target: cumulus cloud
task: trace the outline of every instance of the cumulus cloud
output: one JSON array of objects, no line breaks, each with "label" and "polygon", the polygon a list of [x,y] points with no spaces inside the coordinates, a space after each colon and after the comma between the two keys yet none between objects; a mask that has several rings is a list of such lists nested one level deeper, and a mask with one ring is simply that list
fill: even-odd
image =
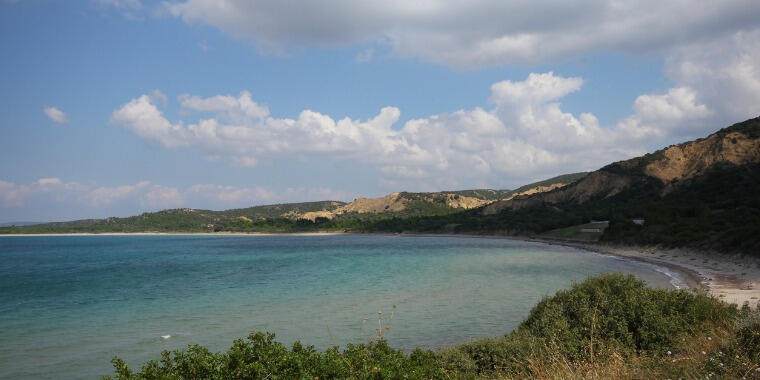
[{"label": "cumulus cloud", "polygon": [[17,207],[23,205],[23,201],[28,192],[28,188],[27,187],[10,182],[0,180],[0,202],[1,200],[4,207]]},{"label": "cumulus cloud", "polygon": [[730,0],[695,3],[689,0],[623,2],[614,0],[571,2],[556,0],[525,0],[509,1],[487,0],[438,0],[419,2],[400,0],[372,0],[359,2],[339,0],[286,2],[275,0],[252,1],[240,0],[185,0],[164,4],[168,13],[187,22],[211,25],[234,36],[253,41],[264,50],[281,51],[292,46],[336,46],[353,44],[378,43],[390,46],[398,55],[414,57],[452,67],[474,67],[498,65],[514,62],[544,62],[551,59],[571,57],[594,50],[604,49],[640,53],[661,53],[672,47],[731,34],[739,30],[756,28],[760,12],[760,3],[754,0]]},{"label": "cumulus cloud", "polygon": [[19,184],[0,180],[0,206],[5,207],[23,207],[31,200],[42,196],[46,196],[51,193],[56,194],[56,198],[68,196],[82,192],[85,187],[75,182],[65,182],[55,176],[48,178],[41,178],[31,183],[25,184]]},{"label": "cumulus cloud", "polygon": [[[568,94],[581,90],[583,78],[561,76],[549,72],[529,74],[523,81],[502,81],[492,85],[488,108],[478,107],[409,120],[400,128],[393,127],[400,117],[400,109],[386,106],[374,117],[367,120],[339,119],[311,110],[303,110],[296,119],[271,117],[269,109],[253,100],[250,92],[242,92],[239,96],[219,95],[205,98],[188,95],[180,95],[181,114],[186,117],[197,116],[197,119],[169,121],[147,94],[132,100],[113,112],[111,122],[145,139],[170,148],[199,149],[204,155],[218,157],[238,166],[252,167],[263,159],[286,159],[294,156],[349,160],[374,165],[388,183],[445,186],[460,183],[504,183],[506,178],[512,183],[567,171],[596,168],[608,162],[646,152],[653,141],[691,133],[689,123],[712,115],[712,111],[698,100],[696,93],[688,87],[674,88],[663,94],[648,94],[640,96],[633,105],[634,113],[616,125],[603,127],[592,113],[573,114],[562,110],[560,100]],[[455,178],[460,181],[452,182],[444,178]]]},{"label": "cumulus cloud", "polygon": [[525,81],[515,82],[507,80],[493,84],[491,88],[492,94],[490,101],[496,104],[511,103],[531,103],[552,101],[561,98],[570,93],[580,90],[583,83],[582,78],[575,77],[567,78],[556,76],[551,72],[538,74],[532,72]]},{"label": "cumulus cloud", "polygon": [[0,221],[27,220],[56,220],[62,216],[56,213],[66,209],[65,219],[134,215],[147,211],[184,207],[207,209],[223,209],[249,207],[264,204],[325,200],[349,200],[357,195],[322,187],[273,189],[261,186],[242,187],[214,184],[199,184],[182,187],[168,186],[147,181],[141,181],[131,184],[108,186],[85,185],[75,182],[68,182],[56,177],[38,179],[29,183],[18,183],[0,180],[0,215],[8,219]]},{"label": "cumulus cloud", "polygon": [[666,73],[676,82],[693,90],[698,101],[708,104],[719,122],[732,120],[737,121],[756,116],[760,113],[760,28],[752,31],[739,31],[724,39],[698,44],[690,44],[675,49],[666,56]]},{"label": "cumulus cloud", "polygon": [[239,187],[210,184],[200,184],[189,187],[188,192],[196,196],[207,198],[211,198],[222,202],[240,204],[241,202],[250,204],[277,199],[277,194],[268,189],[262,187],[244,188]]},{"label": "cumulus cloud", "polygon": [[138,192],[143,190],[149,187],[150,182],[146,181],[142,181],[133,185],[124,185],[116,187],[99,187],[82,195],[80,201],[91,206],[97,207],[113,203],[115,201],[127,198]]},{"label": "cumulus cloud", "polygon": [[58,124],[64,124],[68,122],[68,118],[66,114],[62,111],[56,107],[48,106],[43,109],[44,114],[52,121]]},{"label": "cumulus cloud", "polygon": [[702,124],[706,117],[711,115],[712,111],[704,104],[698,103],[696,91],[688,87],[671,88],[666,94],[652,94],[638,96],[634,103],[634,114],[619,123],[618,127],[637,139],[652,138],[661,138],[667,134],[680,137],[685,136],[693,136],[700,133],[703,128],[694,128],[695,124],[689,124],[695,121]]},{"label": "cumulus cloud", "polygon": [[184,204],[184,196],[177,188],[155,185],[148,190],[140,199],[140,203],[145,206],[155,209],[159,209],[177,207]]},{"label": "cumulus cloud", "polygon": [[40,178],[37,182],[36,180],[36,184],[41,185],[59,185],[62,183],[61,179],[56,177],[51,177],[53,178]]}]

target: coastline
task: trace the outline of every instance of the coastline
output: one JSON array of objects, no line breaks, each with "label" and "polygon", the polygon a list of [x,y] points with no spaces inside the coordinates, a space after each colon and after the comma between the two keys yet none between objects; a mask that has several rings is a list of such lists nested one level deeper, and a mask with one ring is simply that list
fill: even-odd
[{"label": "coastline", "polygon": [[18,234],[0,234],[0,238],[5,237],[54,237],[77,236],[321,236],[340,235],[351,234],[344,232],[312,232],[290,233],[273,233],[251,232],[106,232],[102,233],[60,233]]},{"label": "coastline", "polygon": [[[636,261],[652,265],[654,269],[674,279],[673,286],[678,289],[683,285],[687,288],[705,292],[728,303],[736,304],[740,306],[746,302],[753,306],[760,302],[760,259],[739,255],[731,255],[714,252],[702,252],[687,248],[667,249],[651,247],[619,246],[590,242],[515,236],[468,234],[444,234],[404,233],[400,234],[380,233],[381,235],[434,237],[439,236],[482,238],[497,238],[527,241],[570,247],[627,260]],[[330,236],[364,234],[368,233],[336,232],[322,232],[288,233],[257,233],[221,232],[199,233],[165,232],[105,233],[16,234],[0,234],[0,237],[63,236],[279,236]]]},{"label": "coastline", "polygon": [[715,252],[706,252],[685,248],[666,249],[654,247],[620,246],[594,243],[547,239],[527,238],[523,240],[537,241],[546,243],[571,247],[641,262],[665,268],[670,271],[680,274],[689,288],[704,292],[725,302],[741,306],[746,302],[753,307],[760,302],[760,259],[743,255],[732,255]]},{"label": "coastline", "polygon": [[[760,304],[760,259],[739,254],[734,255],[716,252],[705,252],[687,248],[668,249],[655,247],[619,246],[595,242],[588,242],[521,236],[466,234],[402,234],[406,236],[454,236],[480,238],[500,238],[549,244],[575,248],[599,254],[613,256],[621,259],[642,262],[653,266],[653,269],[671,277],[674,273],[688,289],[704,292],[727,303],[742,306],[746,301],[752,308]],[[680,287],[673,283],[675,288]]]}]

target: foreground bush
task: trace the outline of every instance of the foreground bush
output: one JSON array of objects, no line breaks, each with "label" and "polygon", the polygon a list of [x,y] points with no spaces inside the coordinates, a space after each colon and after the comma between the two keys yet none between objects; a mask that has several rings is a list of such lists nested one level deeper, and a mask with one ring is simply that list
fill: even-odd
[{"label": "foreground bush", "polygon": [[408,354],[391,348],[383,341],[318,351],[297,342],[290,348],[274,340],[274,334],[254,333],[244,340],[236,340],[227,352],[213,353],[198,345],[171,352],[164,351],[160,360],[149,361],[136,374],[120,359],[114,358],[115,373],[110,378],[127,379],[389,379],[518,378],[614,377],[621,378],[657,377],[694,377],[715,374],[733,377],[759,377],[758,362],[760,358],[760,312],[746,307],[740,311],[713,298],[681,290],[663,290],[647,288],[643,282],[631,276],[605,275],[587,280],[540,302],[518,328],[504,337],[480,340],[436,351],[418,349]]}]

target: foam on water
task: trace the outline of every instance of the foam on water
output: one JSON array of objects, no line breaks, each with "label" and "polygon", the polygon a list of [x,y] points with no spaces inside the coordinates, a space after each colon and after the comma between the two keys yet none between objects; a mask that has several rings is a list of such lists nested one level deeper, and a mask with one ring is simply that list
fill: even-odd
[{"label": "foam on water", "polygon": [[320,348],[362,342],[374,333],[378,309],[387,316],[397,304],[388,338],[391,346],[406,349],[452,345],[480,337],[501,335],[515,328],[539,299],[594,274],[613,272],[633,273],[659,287],[682,286],[676,275],[663,268],[585,252],[576,249],[503,239],[348,235],[344,236],[85,236],[0,238],[0,378],[94,378],[112,371],[110,358],[120,356],[136,369],[146,360],[158,358],[161,351],[199,343],[214,351],[225,350],[237,339],[257,330],[275,332],[278,340],[289,345],[297,339]]}]

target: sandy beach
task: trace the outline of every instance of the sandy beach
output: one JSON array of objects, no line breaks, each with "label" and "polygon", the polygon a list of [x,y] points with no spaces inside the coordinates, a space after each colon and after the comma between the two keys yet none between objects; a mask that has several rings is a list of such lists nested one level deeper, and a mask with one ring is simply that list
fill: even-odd
[{"label": "sandy beach", "polygon": [[597,252],[650,263],[664,267],[681,274],[690,288],[700,289],[728,303],[736,304],[740,306],[746,302],[753,307],[760,302],[760,259],[743,255],[733,255],[711,252],[701,252],[696,250],[680,248],[676,249],[665,249],[650,247],[626,247],[589,243],[581,243],[540,239],[536,241],[541,241],[551,244],[557,244],[575,247]]}]

